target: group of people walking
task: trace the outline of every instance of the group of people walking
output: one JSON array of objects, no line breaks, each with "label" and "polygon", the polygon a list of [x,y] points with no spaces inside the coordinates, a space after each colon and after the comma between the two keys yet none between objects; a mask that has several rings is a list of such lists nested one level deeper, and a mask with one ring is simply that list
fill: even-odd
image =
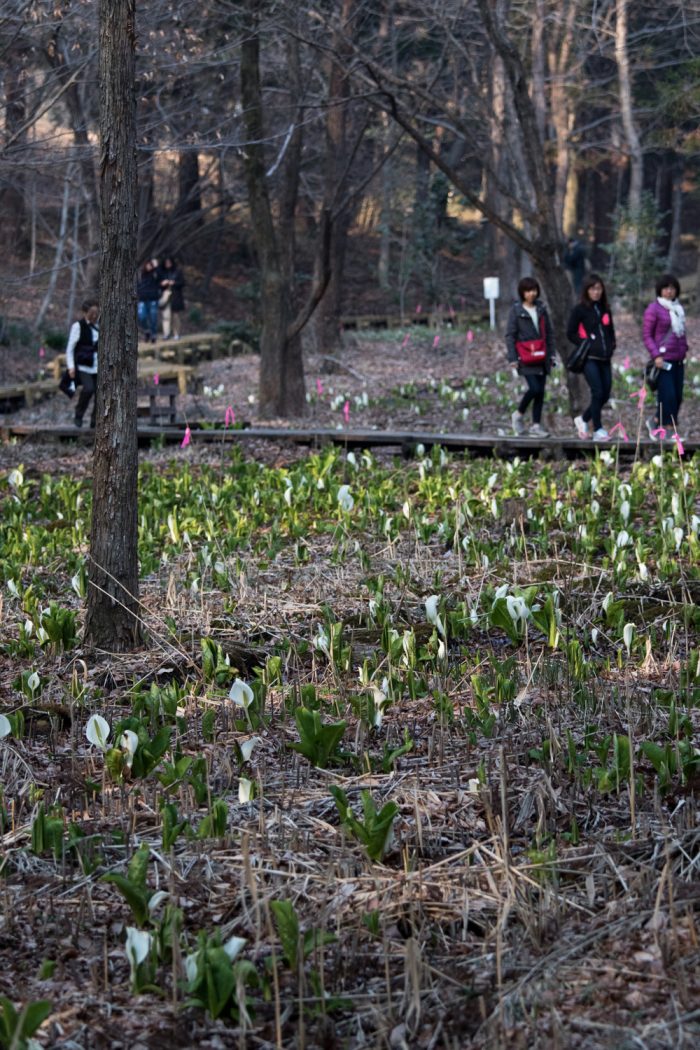
[{"label": "group of people walking", "polygon": [[161,263],[157,258],[151,258],[145,262],[140,272],[137,288],[138,306],[138,322],[147,342],[157,340],[159,312],[162,326],[162,337],[167,340],[171,338],[178,339],[180,335],[180,315],[184,309],[183,287],[185,282],[182,272],[175,259],[166,255]]},{"label": "group of people walking", "polygon": [[[185,281],[181,270],[172,256],[165,256],[161,265],[157,259],[149,259],[140,270],[137,288],[138,304],[138,322],[145,335],[146,341],[155,341],[157,337],[159,310],[161,318],[163,339],[180,338],[180,315],[184,309],[183,289]],[[86,299],[81,306],[82,317],[71,326],[66,347],[66,369],[75,391],[79,390],[74,413],[75,426],[81,428],[87,408],[92,404],[90,427],[95,427],[95,396],[98,370],[99,304],[96,299]]]},{"label": "group of people walking", "polygon": [[[609,434],[602,421],[602,410],[609,400],[612,388],[612,358],[617,346],[612,313],[603,279],[597,273],[588,273],[581,282],[580,298],[570,313],[566,336],[575,349],[565,358],[565,363],[586,355],[581,369],[590,391],[589,403],[581,415],[575,417],[574,424],[578,438],[607,442]],[[547,309],[540,297],[540,286],[533,277],[524,277],[518,285],[518,299],[511,308],[506,329],[507,360],[517,364],[519,374],[526,380],[527,388],[512,416],[514,434],[546,437],[548,433],[541,423],[547,377],[554,364],[555,355],[552,325]],[[684,310],[679,301],[681,284],[673,274],[665,273],[656,281],[656,297],[644,311],[642,338],[650,359],[658,372],[656,383],[657,400],[655,414],[645,421],[650,437],[657,438],[678,436],[678,418],[683,396],[684,360],[688,351]],[[526,413],[531,405],[532,425],[527,428]]]}]

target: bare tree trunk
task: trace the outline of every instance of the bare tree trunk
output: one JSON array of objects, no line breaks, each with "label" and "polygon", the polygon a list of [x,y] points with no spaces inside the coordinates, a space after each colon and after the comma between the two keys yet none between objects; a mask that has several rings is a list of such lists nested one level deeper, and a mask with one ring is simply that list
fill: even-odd
[{"label": "bare tree trunk", "polygon": [[672,219],[668,255],[668,269],[673,272],[677,269],[681,243],[683,195],[682,188],[683,170],[682,163],[679,158],[675,157],[672,166],[672,191],[671,214]]},{"label": "bare tree trunk", "polygon": [[[330,274],[327,289],[316,313],[315,326],[318,346],[321,351],[333,355],[342,348],[341,318],[343,302],[345,258],[351,214],[349,202],[337,207],[338,198],[343,198],[348,179],[348,119],[349,79],[343,59],[348,50],[343,44],[342,35],[335,33],[331,49],[340,53],[340,59],[331,59],[328,74],[329,86],[326,128],[324,188],[324,208],[335,213],[331,235],[330,258]],[[347,28],[351,17],[354,0],[342,0],[341,17],[343,27]]]},{"label": "bare tree trunk", "polygon": [[643,183],[643,153],[633,111],[632,90],[628,49],[628,0],[616,0],[615,54],[618,71],[620,102],[622,123],[629,153],[630,181],[628,203],[631,217],[637,216],[640,212]]},{"label": "bare tree trunk", "polygon": [[34,322],[33,328],[36,333],[43,323],[47,311],[49,307],[55,291],[58,273],[64,253],[67,233],[70,196],[70,184],[73,174],[73,166],[71,163],[65,172],[63,197],[59,229],[54,256],[54,263],[50,273],[48,286],[40,307]]},{"label": "bare tree trunk", "polygon": [[[284,162],[284,180],[278,212],[279,232],[275,227],[265,165],[263,103],[260,73],[259,0],[246,0],[246,30],[241,47],[241,95],[247,143],[244,160],[252,227],[260,266],[263,315],[260,344],[261,350],[259,389],[260,412],[263,417],[302,415],[306,410],[305,387],[300,335],[323,295],[328,281],[331,225],[328,211],[324,208],[321,216],[314,281],[305,302],[294,315],[293,291],[294,277],[293,224],[298,190],[301,137],[299,122],[295,117]],[[298,42],[296,38],[287,42],[288,73],[295,87],[293,94],[301,98],[300,73],[298,66]]]},{"label": "bare tree trunk", "polygon": [[178,201],[176,211],[178,217],[188,216],[190,224],[198,227],[202,225],[202,202],[200,182],[199,159],[196,147],[187,148],[180,153],[178,161]]},{"label": "bare tree trunk", "polygon": [[296,338],[290,341],[288,336],[292,315],[291,289],[289,285],[284,256],[278,245],[265,171],[263,110],[259,60],[260,46],[258,32],[258,0],[248,0],[246,7],[249,15],[248,26],[241,47],[241,92],[247,141],[245,166],[251,217],[261,274],[261,295],[264,306],[261,336],[261,354],[259,387],[260,413],[265,418],[303,413],[305,409],[305,386],[300,341]]},{"label": "bare tree trunk", "polygon": [[137,342],[135,280],[137,233],[137,187],[135,97],[135,0],[100,0],[100,86],[101,296],[102,316],[99,357],[89,577],[85,635],[88,645],[111,651],[127,651],[139,645],[141,634],[139,617],[137,540],[138,536],[138,459],[136,419]]}]

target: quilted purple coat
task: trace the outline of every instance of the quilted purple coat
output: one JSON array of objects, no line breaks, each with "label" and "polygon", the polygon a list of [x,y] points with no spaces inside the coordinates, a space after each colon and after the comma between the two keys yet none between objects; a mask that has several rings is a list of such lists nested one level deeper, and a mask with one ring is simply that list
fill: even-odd
[{"label": "quilted purple coat", "polygon": [[676,336],[672,329],[669,311],[655,300],[645,309],[643,321],[643,341],[652,359],[659,355],[664,347],[663,358],[668,361],[680,361],[684,359],[688,351],[686,335]]}]

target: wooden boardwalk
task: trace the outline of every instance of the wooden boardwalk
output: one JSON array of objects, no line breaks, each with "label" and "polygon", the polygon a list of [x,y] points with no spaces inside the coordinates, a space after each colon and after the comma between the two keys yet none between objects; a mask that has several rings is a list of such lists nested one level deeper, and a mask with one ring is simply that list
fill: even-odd
[{"label": "wooden boardwalk", "polygon": [[[495,456],[499,458],[530,457],[538,454],[551,459],[573,459],[592,456],[596,450],[608,449],[626,459],[637,457],[648,458],[660,450],[660,444],[647,438],[638,442],[613,440],[606,442],[582,441],[576,437],[556,436],[540,438],[478,433],[451,433],[408,431],[386,431],[354,429],[255,427],[233,428],[213,428],[192,422],[190,426],[190,444],[226,444],[265,441],[303,445],[313,448],[334,445],[350,450],[380,448],[390,449],[399,454],[414,455],[421,445],[426,451],[437,445],[449,451],[474,456]],[[91,430],[78,430],[71,425],[47,427],[9,424],[0,427],[0,439],[38,440],[42,439],[92,441]],[[145,446],[156,440],[173,445],[181,445],[185,432],[185,424],[160,426],[138,425],[139,445]],[[700,441],[685,441],[685,454],[692,455],[700,448]],[[673,455],[677,454],[675,443],[666,442],[662,449]]]}]

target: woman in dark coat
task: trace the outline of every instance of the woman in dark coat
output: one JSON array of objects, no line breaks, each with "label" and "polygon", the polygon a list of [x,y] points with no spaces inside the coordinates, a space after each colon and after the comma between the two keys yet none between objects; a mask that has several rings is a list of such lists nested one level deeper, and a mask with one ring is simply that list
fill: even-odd
[{"label": "woman in dark coat", "polygon": [[574,306],[570,315],[567,330],[567,337],[576,347],[587,338],[590,342],[590,348],[583,373],[591,391],[590,403],[581,416],[575,417],[574,422],[579,437],[584,440],[590,437],[589,423],[593,424],[593,441],[608,441],[608,432],[602,425],[601,413],[610,396],[612,385],[612,372],[611,361],[616,345],[615,330],[603,280],[597,273],[590,273],[583,280],[580,302]]},{"label": "woman in dark coat", "polygon": [[185,283],[182,271],[173,257],[165,256],[159,272],[161,295],[162,334],[164,339],[169,339],[172,333],[174,339],[178,339],[180,335],[180,315],[184,310],[184,303],[183,288]]},{"label": "woman in dark coat", "polygon": [[[545,393],[546,379],[553,365],[554,353],[552,327],[546,307],[540,298],[540,286],[533,277],[525,277],[518,284],[519,301],[514,303],[509,314],[506,330],[506,340],[508,360],[518,365],[518,371],[525,379],[528,387],[522,397],[517,410],[511,415],[514,434],[545,437],[549,434],[541,424],[541,418]],[[531,403],[533,425],[527,430],[525,423],[525,412]]]}]

